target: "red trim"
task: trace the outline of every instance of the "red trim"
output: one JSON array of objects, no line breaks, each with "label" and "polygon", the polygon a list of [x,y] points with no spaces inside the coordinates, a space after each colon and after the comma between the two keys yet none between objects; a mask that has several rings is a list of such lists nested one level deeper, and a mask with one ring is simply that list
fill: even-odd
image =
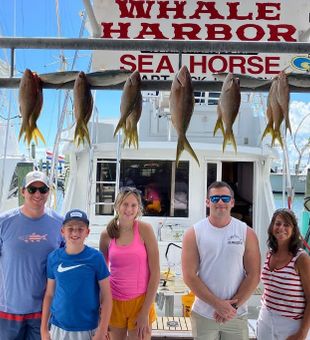
[{"label": "red trim", "polygon": [[310,246],[309,245],[303,237],[301,236],[302,241],[304,245],[307,249],[309,252],[310,250]]},{"label": "red trim", "polygon": [[33,313],[27,314],[13,314],[2,312],[0,310],[0,318],[13,321],[22,321],[32,319],[38,319],[42,317],[42,312]]}]

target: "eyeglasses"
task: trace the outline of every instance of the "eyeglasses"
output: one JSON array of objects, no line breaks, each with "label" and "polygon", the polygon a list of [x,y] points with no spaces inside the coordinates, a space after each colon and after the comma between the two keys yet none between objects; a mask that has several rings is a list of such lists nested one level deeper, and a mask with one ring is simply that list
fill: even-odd
[{"label": "eyeglasses", "polygon": [[29,186],[26,188],[29,194],[35,194],[38,190],[41,194],[45,194],[49,192],[49,188],[46,186],[37,187],[31,186]]},{"label": "eyeglasses", "polygon": [[210,201],[213,203],[217,203],[221,200],[225,203],[229,203],[231,201],[232,197],[229,195],[213,195],[211,196],[210,197]]}]

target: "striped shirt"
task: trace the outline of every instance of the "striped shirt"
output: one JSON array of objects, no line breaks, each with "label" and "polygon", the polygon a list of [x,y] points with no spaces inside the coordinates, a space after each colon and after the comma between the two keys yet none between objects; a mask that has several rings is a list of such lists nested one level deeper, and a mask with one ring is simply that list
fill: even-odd
[{"label": "striped shirt", "polygon": [[270,263],[271,253],[269,252],[265,261],[261,277],[262,281],[264,284],[264,292],[262,298],[262,303],[268,309],[285,317],[295,319],[299,319],[303,318],[306,302],[300,275],[295,271],[295,263],[297,259],[304,251],[300,249],[294,257],[290,261],[288,264],[279,269],[275,268],[272,272],[269,265]]}]

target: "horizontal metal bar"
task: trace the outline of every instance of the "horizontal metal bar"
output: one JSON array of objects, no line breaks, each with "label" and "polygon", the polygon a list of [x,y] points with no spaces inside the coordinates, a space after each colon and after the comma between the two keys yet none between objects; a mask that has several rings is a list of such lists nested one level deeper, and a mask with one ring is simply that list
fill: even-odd
[{"label": "horizontal metal bar", "polygon": [[310,42],[272,42],[232,41],[198,41],[176,40],[156,40],[124,39],[112,39],[108,40],[99,38],[35,38],[13,37],[0,37],[0,48],[27,49],[55,49],[78,50],[110,50],[141,51],[169,53],[231,53],[279,53],[306,54],[310,53]]},{"label": "horizontal metal bar", "polygon": [[[170,91],[172,83],[172,81],[156,80],[143,80],[141,84],[141,91]],[[223,81],[192,81],[193,85],[194,91],[220,91],[222,87]],[[19,86],[20,78],[0,78],[0,88],[18,88]],[[243,86],[241,80],[240,88],[242,92],[268,92],[270,87],[270,82],[259,86],[255,88],[248,86]],[[73,82],[69,82],[61,85],[45,83],[43,83],[43,88],[50,89],[72,89],[74,84]],[[98,86],[91,86],[92,89],[101,90],[122,90],[123,88],[124,82],[116,85]],[[300,87],[292,85],[289,85],[291,92],[302,93],[306,93],[310,92],[310,87]]]}]

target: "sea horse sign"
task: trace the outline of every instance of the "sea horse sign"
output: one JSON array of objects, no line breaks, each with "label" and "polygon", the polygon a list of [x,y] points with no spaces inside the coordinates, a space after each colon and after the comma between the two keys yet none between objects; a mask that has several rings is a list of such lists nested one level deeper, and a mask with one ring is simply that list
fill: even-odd
[{"label": "sea horse sign", "polygon": [[[102,39],[131,39],[133,44],[136,39],[149,40],[157,39],[164,40],[189,40],[204,41],[208,40],[223,41],[240,41],[297,42],[306,30],[310,29],[310,0],[271,0],[267,1],[255,0],[224,1],[172,0],[94,0],[94,7],[95,15],[100,26]],[[230,54],[225,51],[219,54],[206,53],[184,54],[181,59],[188,67],[195,80],[213,79],[212,74],[219,72],[230,72],[270,78],[281,70],[289,66],[293,68],[295,64],[290,62],[295,58],[307,58],[307,56],[265,54],[261,53],[247,54]],[[137,69],[142,73],[145,79],[157,79],[166,80],[172,77],[178,68],[178,56],[174,54],[152,53],[132,51],[124,52],[108,52],[94,52],[94,64],[96,68],[123,68],[133,71]],[[308,70],[301,67],[292,70],[301,72]]]}]

